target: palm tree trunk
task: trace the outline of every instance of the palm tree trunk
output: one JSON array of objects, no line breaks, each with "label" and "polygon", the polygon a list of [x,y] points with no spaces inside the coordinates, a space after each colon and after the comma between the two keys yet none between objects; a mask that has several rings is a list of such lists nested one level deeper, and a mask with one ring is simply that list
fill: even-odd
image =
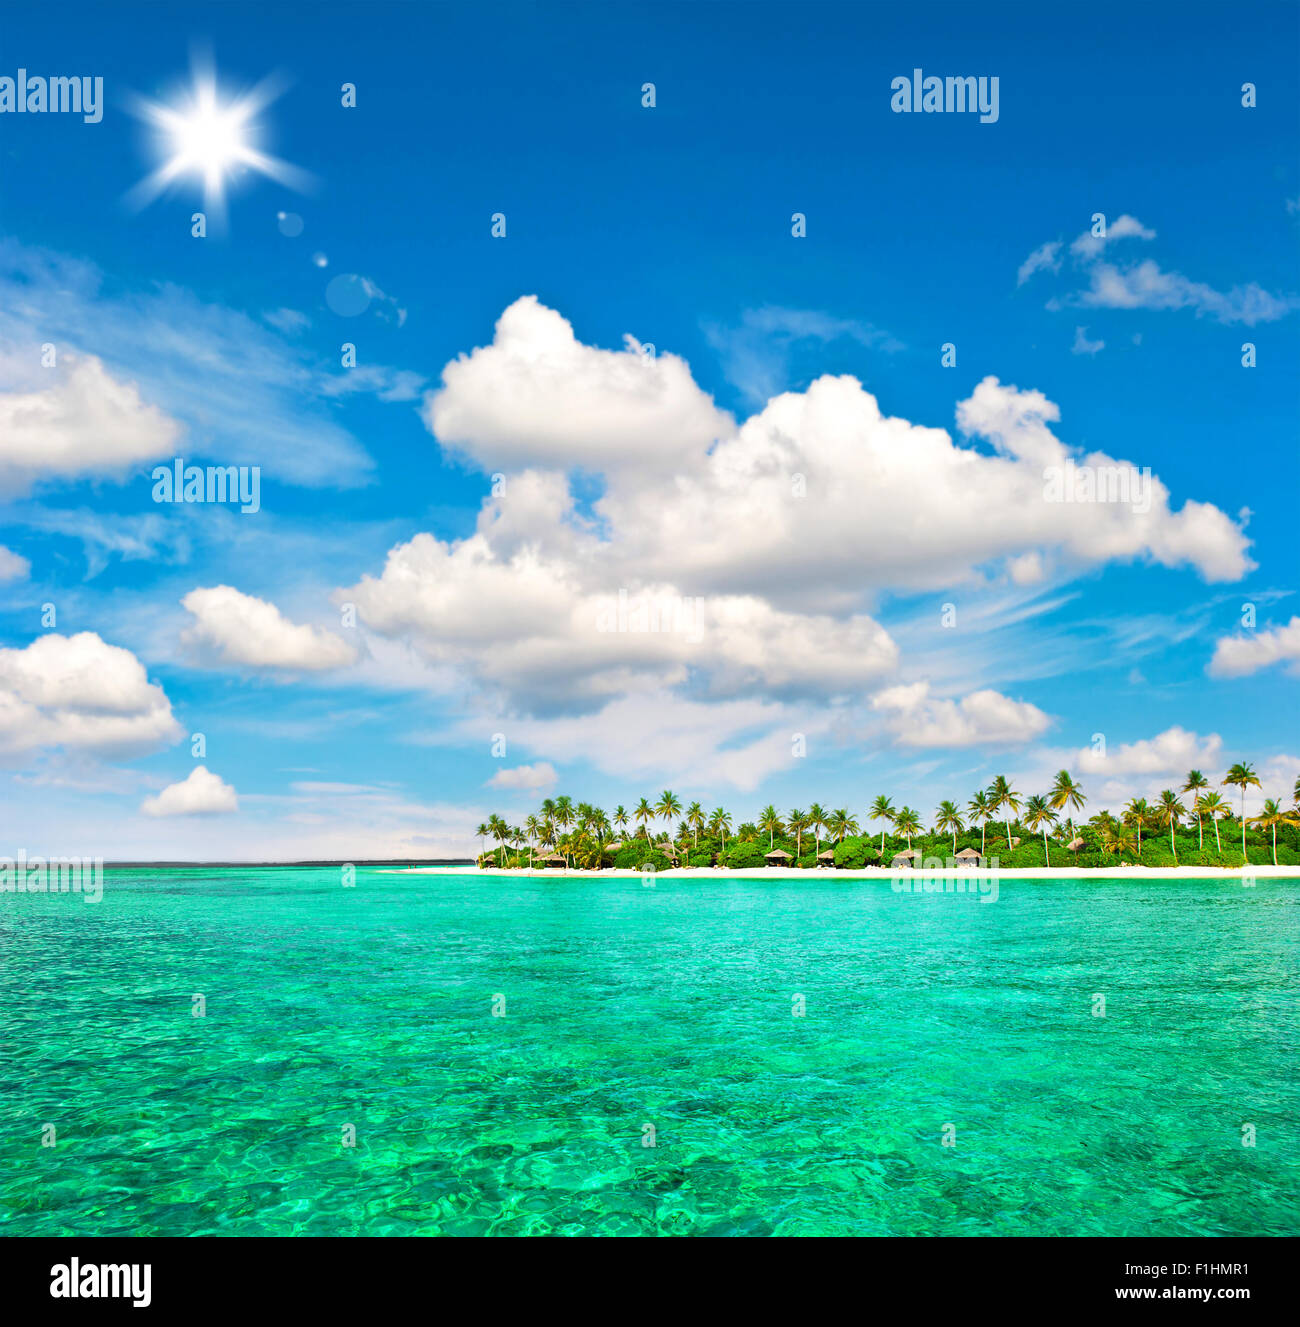
[{"label": "palm tree trunk", "polygon": [[1203,852],[1203,825],[1201,816],[1198,812],[1197,821],[1198,819],[1198,851]]},{"label": "palm tree trunk", "polygon": [[1273,865],[1277,868],[1276,847],[1276,823],[1274,823],[1272,827],[1272,847]]},{"label": "palm tree trunk", "polygon": [[1050,867],[1050,855],[1045,826],[1043,832],[1043,837],[1045,852],[1046,865]]},{"label": "palm tree trunk", "polygon": [[981,829],[981,856],[985,856],[985,841],[987,821],[986,820],[982,822]]},{"label": "palm tree trunk", "polygon": [[1216,815],[1213,819],[1216,839],[1216,851],[1221,854],[1221,842],[1218,829],[1218,818]]}]

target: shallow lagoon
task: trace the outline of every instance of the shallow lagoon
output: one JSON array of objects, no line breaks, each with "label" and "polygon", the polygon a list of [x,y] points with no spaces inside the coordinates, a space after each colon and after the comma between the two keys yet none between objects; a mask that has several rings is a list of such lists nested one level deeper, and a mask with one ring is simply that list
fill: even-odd
[{"label": "shallow lagoon", "polygon": [[[1300,1108],[1296,1067],[1300,881],[1003,880],[995,904],[970,894],[896,894],[886,879],[684,879],[415,876],[360,869],[350,889],[335,868],[106,870],[104,897],[6,895],[0,902],[0,1219],[5,1234],[355,1234],[432,1233],[1289,1234],[1300,1225]],[[1242,1147],[1242,1125],[1255,1125],[1256,1147]],[[56,1146],[41,1147],[43,1125],[55,1125]]]}]

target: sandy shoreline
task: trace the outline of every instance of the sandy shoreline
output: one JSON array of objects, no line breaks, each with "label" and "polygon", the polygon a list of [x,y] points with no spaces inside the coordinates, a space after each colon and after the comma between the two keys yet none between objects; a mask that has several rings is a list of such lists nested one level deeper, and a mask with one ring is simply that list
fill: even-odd
[{"label": "sandy shoreline", "polygon": [[[1083,878],[1144,880],[1164,878],[1241,880],[1247,874],[1257,879],[1300,877],[1300,866],[1269,866],[1234,868],[1188,867],[1157,868],[1133,865],[1104,868],[1061,867],[1043,868],[958,868],[893,870],[879,867],[859,870],[780,868],[758,868],[751,870],[707,868],[675,868],[656,873],[656,879],[802,879],[807,877],[891,881],[895,876],[964,879],[993,878],[1002,879]],[[641,871],[613,868],[599,870],[514,869],[432,866],[428,867],[388,868],[383,873],[556,878],[640,878]]]}]

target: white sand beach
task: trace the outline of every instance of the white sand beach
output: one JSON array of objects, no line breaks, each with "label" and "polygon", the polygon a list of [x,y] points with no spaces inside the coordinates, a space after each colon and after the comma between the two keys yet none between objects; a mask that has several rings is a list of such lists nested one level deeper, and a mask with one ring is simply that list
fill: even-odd
[{"label": "white sand beach", "polygon": [[[767,879],[832,878],[886,881],[911,877],[967,879],[994,878],[1000,879],[1087,878],[1133,880],[1168,878],[1241,880],[1300,876],[1300,866],[1253,866],[1233,869],[1192,866],[1160,868],[1131,865],[1105,868],[1068,867],[987,869],[979,868],[906,869],[897,871],[878,867],[859,870],[780,868],[774,867],[736,870],[713,868],[677,868],[655,873],[657,879]],[[385,873],[438,875],[573,878],[641,877],[641,871],[611,868],[601,870],[557,869],[504,869],[469,866],[432,866],[428,867],[385,868]]]}]

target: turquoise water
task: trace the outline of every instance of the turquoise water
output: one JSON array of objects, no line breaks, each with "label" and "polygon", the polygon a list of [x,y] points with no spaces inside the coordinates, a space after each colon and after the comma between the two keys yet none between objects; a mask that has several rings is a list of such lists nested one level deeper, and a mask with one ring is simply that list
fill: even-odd
[{"label": "turquoise water", "polygon": [[[338,870],[247,868],[107,872],[101,905],[68,896],[0,895],[0,1229],[6,1234],[1205,1234],[1294,1233],[1300,1224],[1300,1114],[1296,1073],[1300,881],[1004,882],[995,904],[958,896],[894,894],[887,881],[849,881],[822,873],[795,880],[485,879],[357,872],[356,888],[342,889]],[[1256,1126],[1257,1147],[1241,1146],[1243,1122]],[[41,1147],[43,1125],[55,1125],[56,1146]],[[1091,1015],[1096,993],[1106,995],[1106,1018]],[[205,996],[206,1017],[192,1017],[193,995]]]}]

